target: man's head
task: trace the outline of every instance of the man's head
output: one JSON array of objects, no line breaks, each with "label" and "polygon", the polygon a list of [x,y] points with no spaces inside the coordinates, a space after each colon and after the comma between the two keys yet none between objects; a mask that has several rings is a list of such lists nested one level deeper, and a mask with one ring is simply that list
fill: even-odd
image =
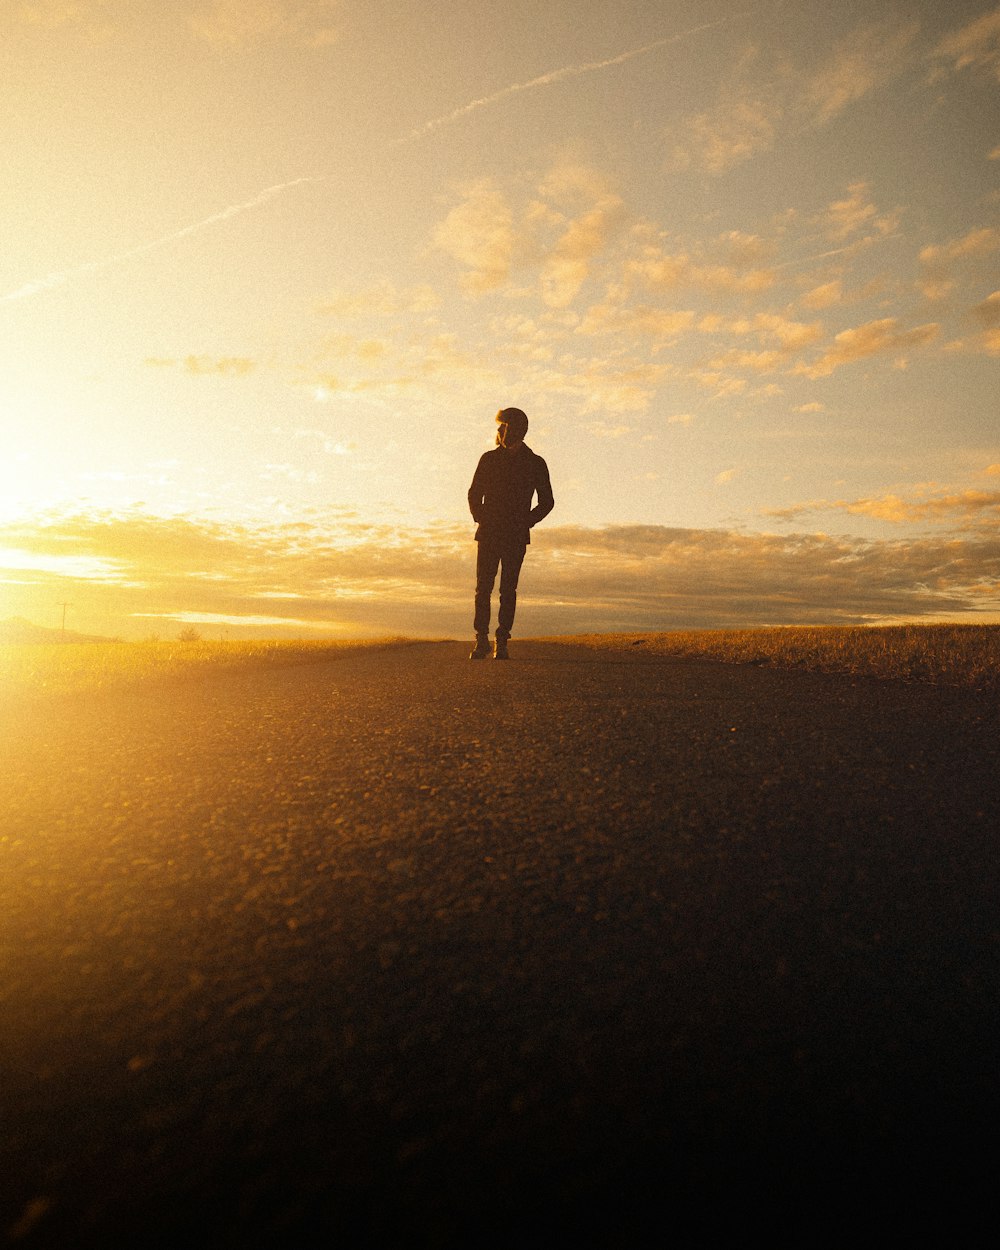
[{"label": "man's head", "polygon": [[518,408],[504,408],[497,413],[496,419],[498,426],[496,444],[511,450],[522,444],[528,428],[528,419],[525,413]]}]

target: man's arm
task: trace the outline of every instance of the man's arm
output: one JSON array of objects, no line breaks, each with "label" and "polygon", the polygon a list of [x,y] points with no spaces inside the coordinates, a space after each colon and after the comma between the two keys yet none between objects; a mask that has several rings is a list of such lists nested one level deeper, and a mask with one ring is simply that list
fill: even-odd
[{"label": "man's arm", "polygon": [[477,525],[481,523],[482,517],[482,510],[485,497],[485,472],[484,465],[485,454],[480,459],[471,485],[468,492],[468,501],[471,514]]},{"label": "man's arm", "polygon": [[545,460],[537,456],[537,473],[535,488],[538,498],[538,504],[530,511],[528,519],[529,527],[532,527],[550,513],[554,506],[554,499],[548,470]]}]

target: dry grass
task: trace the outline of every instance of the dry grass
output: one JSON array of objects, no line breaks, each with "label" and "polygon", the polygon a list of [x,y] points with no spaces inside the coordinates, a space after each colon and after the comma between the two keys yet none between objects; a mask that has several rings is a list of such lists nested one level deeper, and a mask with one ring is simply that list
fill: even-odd
[{"label": "dry grass", "polygon": [[[781,627],[734,630],[565,636],[548,641],[619,651],[641,648],[643,653],[723,662],[916,681],[988,691],[1000,690],[1000,626],[956,625],[868,627]],[[407,645],[408,639],[392,638],[372,641],[170,642],[0,646],[0,704],[56,696],[83,696],[181,680],[198,680],[222,673],[328,661],[351,652]]]},{"label": "dry grass", "polygon": [[146,642],[142,643],[18,644],[0,646],[0,700],[8,701],[55,696],[82,696],[108,691],[118,691],[145,685],[197,679],[225,672],[323,662],[360,649],[375,650],[404,645],[408,640],[394,638],[371,641]]},{"label": "dry grass", "polygon": [[1000,625],[943,624],[872,627],[779,627],[733,630],[575,636],[549,640],[604,649],[622,650],[641,646],[645,653],[736,663],[924,682],[982,690],[1000,690]]}]

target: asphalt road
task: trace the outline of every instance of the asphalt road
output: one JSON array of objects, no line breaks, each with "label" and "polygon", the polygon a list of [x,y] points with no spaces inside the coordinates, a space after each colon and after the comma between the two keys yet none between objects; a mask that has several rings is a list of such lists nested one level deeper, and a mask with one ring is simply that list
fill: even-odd
[{"label": "asphalt road", "polygon": [[1,1231],[18,1246],[278,1245],[696,1245],[757,1226],[796,1245],[823,1245],[850,1232],[942,1228],[957,1245],[995,1189],[1000,1072],[999,739],[995,699],[928,687],[519,643],[509,664],[467,662],[465,645],[420,645],[300,667],[19,710],[0,716],[2,828],[0,1021]]}]

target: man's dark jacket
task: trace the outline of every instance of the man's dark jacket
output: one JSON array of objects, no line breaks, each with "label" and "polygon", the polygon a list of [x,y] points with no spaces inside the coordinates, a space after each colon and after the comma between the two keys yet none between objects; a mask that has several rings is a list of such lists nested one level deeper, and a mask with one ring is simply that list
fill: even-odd
[{"label": "man's dark jacket", "polygon": [[[548,470],[544,460],[523,443],[516,451],[500,447],[485,453],[480,459],[468,495],[470,510],[477,524],[476,539],[500,543],[530,543],[530,528],[551,512],[554,502]],[[538,503],[532,508],[532,497],[537,494]]]}]

